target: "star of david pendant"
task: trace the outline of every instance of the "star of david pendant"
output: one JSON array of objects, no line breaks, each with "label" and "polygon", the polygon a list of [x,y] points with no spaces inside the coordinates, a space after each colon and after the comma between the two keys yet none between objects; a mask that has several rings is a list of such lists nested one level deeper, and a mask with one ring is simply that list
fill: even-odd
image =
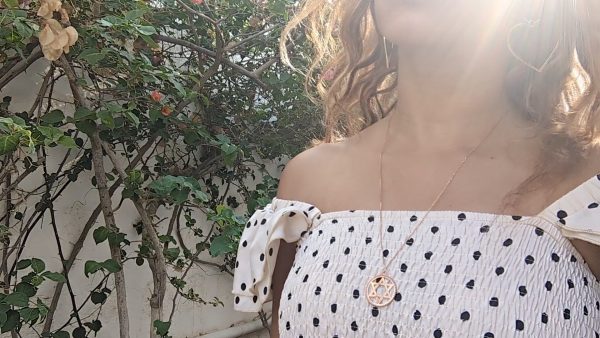
[{"label": "star of david pendant", "polygon": [[388,305],[394,298],[396,293],[396,284],[392,278],[384,274],[380,274],[371,278],[368,282],[366,288],[366,296],[367,300],[371,305],[380,307]]}]

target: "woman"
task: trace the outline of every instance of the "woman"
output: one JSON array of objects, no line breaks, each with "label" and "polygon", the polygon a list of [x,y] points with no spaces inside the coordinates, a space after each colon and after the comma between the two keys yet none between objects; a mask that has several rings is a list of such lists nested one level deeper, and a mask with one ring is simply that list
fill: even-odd
[{"label": "woman", "polygon": [[[327,70],[317,84],[325,106],[325,138],[286,164],[275,199],[252,215],[241,236],[233,287],[235,310],[258,311],[265,302],[273,300],[271,337],[509,337],[600,337],[600,135],[600,7],[595,0],[558,1],[456,0],[306,0],[282,34],[307,21],[306,32],[316,51],[307,79],[318,69]],[[286,62],[285,41],[281,40]]]}]

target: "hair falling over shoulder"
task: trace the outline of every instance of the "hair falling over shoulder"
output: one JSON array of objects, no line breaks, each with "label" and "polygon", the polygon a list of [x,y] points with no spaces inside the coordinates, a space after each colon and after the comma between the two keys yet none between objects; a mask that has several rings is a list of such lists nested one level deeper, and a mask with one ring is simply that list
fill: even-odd
[{"label": "hair falling over shoulder", "polygon": [[[550,1],[555,8],[551,11],[544,11],[545,17],[540,18],[540,34],[514,37],[513,47],[527,60],[540,61],[554,47],[557,39],[562,39],[559,48],[542,72],[533,71],[515,59],[511,63],[506,85],[511,100],[517,108],[539,131],[544,147],[538,160],[536,174],[523,182],[522,186],[548,174],[559,176],[575,164],[585,159],[589,149],[600,145],[600,26],[600,0],[574,0],[570,1]],[[337,142],[358,132],[385,116],[396,104],[394,91],[397,81],[396,60],[390,59],[390,68],[386,67],[383,37],[378,33],[373,17],[373,0],[300,0],[294,14],[281,33],[280,49],[282,61],[305,76],[305,90],[310,100],[324,108],[324,138],[312,140],[312,145]],[[309,41],[312,52],[307,70],[298,70],[291,64],[286,46],[292,31],[301,27],[301,35]]]}]

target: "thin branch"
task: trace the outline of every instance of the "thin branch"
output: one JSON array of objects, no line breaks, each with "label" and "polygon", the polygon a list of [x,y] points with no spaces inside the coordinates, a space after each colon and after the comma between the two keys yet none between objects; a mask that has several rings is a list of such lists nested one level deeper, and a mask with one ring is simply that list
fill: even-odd
[{"label": "thin branch", "polygon": [[[104,169],[101,141],[98,130],[95,128],[90,137],[92,155],[92,159],[100,201],[106,226],[112,231],[119,232],[112,210],[112,203],[110,194],[108,193],[106,173]],[[117,262],[122,269],[114,273],[115,279],[115,286],[117,293],[117,307],[119,319],[120,335],[121,338],[129,338],[129,319],[128,314],[124,270],[122,264],[120,244],[111,244],[109,240],[111,258]],[[67,76],[76,107],[84,107],[90,109],[89,105],[81,87],[78,84],[77,78],[71,65],[64,54],[60,58],[60,65]]]},{"label": "thin branch", "polygon": [[[58,231],[54,209],[54,205],[51,198],[51,191],[56,175],[49,175],[47,169],[46,162],[43,167],[44,175],[44,180],[46,184],[46,193],[45,193],[48,203],[47,207],[50,212],[51,222],[60,259],[63,266],[63,270],[66,270],[65,263],[65,259],[62,248]],[[78,312],[74,292],[68,274],[64,275],[66,281],[73,310],[72,316],[73,314],[78,322],[79,327],[84,327]]]},{"label": "thin branch", "polygon": [[[2,262],[0,266],[0,273],[4,275],[4,281],[3,279],[4,289],[4,293],[7,294],[9,293],[10,281],[7,268],[8,268],[8,248],[10,244],[10,238],[8,233],[2,235],[1,241],[3,246],[2,249]],[[6,224],[7,232],[10,227],[11,198],[9,193],[6,202],[5,210],[6,214]],[[9,187],[11,186],[11,175],[9,174],[5,181],[6,186]],[[13,155],[8,155],[5,157],[12,156]]]},{"label": "thin branch", "polygon": [[9,83],[20,74],[25,71],[26,71],[29,66],[39,59],[43,57],[43,54],[40,46],[36,45],[28,56],[15,64],[14,66],[9,68],[5,73],[4,70],[0,73],[0,89],[1,90]]},{"label": "thin branch", "polygon": [[[152,323],[156,320],[162,320],[162,315],[163,305],[166,287],[167,274],[166,267],[166,262],[162,251],[163,247],[146,209],[145,209],[142,197],[131,199],[141,218],[141,220],[146,234],[150,240],[154,253],[154,267],[153,271],[154,289],[153,294],[150,300],[151,312],[151,335],[156,336],[155,330],[153,330]],[[110,146],[97,138],[122,180],[126,179],[127,175],[121,166],[116,155]]]},{"label": "thin branch", "polygon": [[31,107],[28,112],[28,116],[31,117],[33,116],[34,112],[38,106],[41,107],[41,103],[45,94],[47,90],[50,78],[53,76],[55,68],[54,64],[51,64],[49,69],[44,78],[37,95]]},{"label": "thin branch", "polygon": [[259,74],[261,74],[278,61],[280,59],[277,57],[271,57],[269,60],[255,70],[254,73]]},{"label": "thin branch", "polygon": [[255,32],[243,39],[238,41],[233,41],[227,44],[224,49],[228,52],[233,51],[241,47],[245,44],[256,39],[257,38],[263,36],[270,31],[271,31],[277,28],[280,28],[280,25],[274,25],[261,31]]},{"label": "thin branch", "polygon": [[[210,50],[195,44],[191,42],[169,36],[157,34],[152,36],[158,40],[175,44],[187,47],[200,53],[202,53],[214,58],[216,57],[216,53]],[[239,73],[249,78],[258,84],[261,88],[265,90],[269,90],[270,86],[263,82],[260,78],[255,72],[248,70],[241,66],[232,62],[227,59],[223,59],[222,63],[228,66]]]},{"label": "thin branch", "polygon": [[[83,244],[93,226],[96,222],[101,210],[101,205],[99,204],[90,215],[73,247],[65,266],[65,270],[63,270],[63,274],[68,274],[76,258],[83,247]],[[57,283],[54,292],[44,326],[43,333],[50,332],[55,311],[58,305],[64,283]],[[127,169],[130,170],[136,166],[154,143],[156,143],[157,136],[153,135],[149,139],[139,150],[135,158],[131,162]],[[112,198],[113,193],[121,186],[122,180],[119,176],[109,189],[109,194]]]},{"label": "thin branch", "polygon": [[219,23],[217,21],[198,11],[190,7],[182,1],[180,0],[176,0],[177,4],[178,3],[185,9],[189,12],[194,14],[198,16],[203,18],[208,21],[212,24],[216,26]]}]

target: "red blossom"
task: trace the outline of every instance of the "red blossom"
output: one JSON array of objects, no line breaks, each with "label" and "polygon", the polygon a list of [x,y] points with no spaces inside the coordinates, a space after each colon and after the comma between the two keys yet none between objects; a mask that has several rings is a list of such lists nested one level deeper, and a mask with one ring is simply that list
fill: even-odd
[{"label": "red blossom", "polygon": [[172,109],[168,106],[164,105],[166,106],[163,106],[161,110],[161,114],[166,117],[170,116],[172,112]]},{"label": "red blossom", "polygon": [[153,101],[158,102],[162,99],[163,95],[157,90],[153,90],[150,95]]}]

